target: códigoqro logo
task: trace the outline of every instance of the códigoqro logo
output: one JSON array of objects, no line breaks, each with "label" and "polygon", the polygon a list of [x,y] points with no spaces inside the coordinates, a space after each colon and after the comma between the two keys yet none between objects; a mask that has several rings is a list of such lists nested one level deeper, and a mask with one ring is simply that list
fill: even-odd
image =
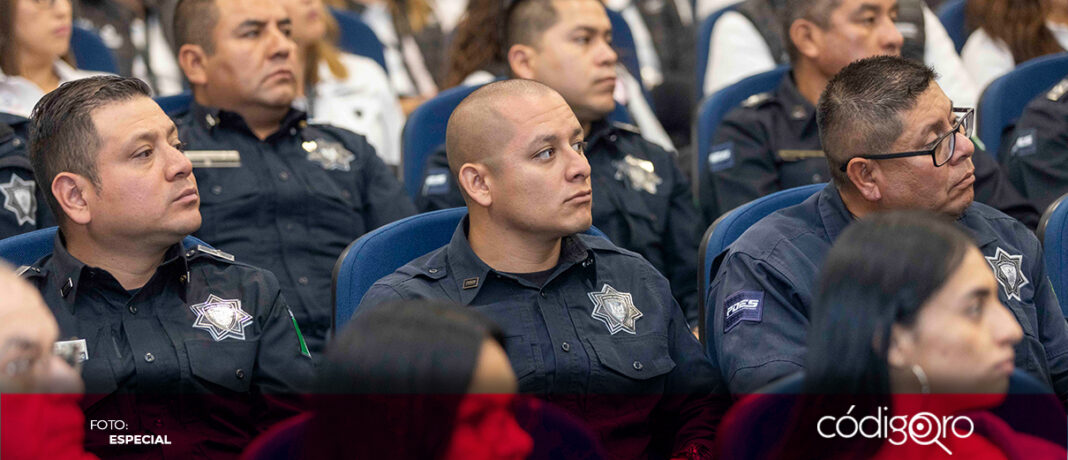
[{"label": "c\u00f3digoqro logo", "polygon": [[[837,438],[849,439],[858,435],[867,438],[877,438],[884,439],[896,446],[902,445],[906,442],[911,441],[919,445],[937,445],[949,455],[953,454],[942,441],[951,436],[963,439],[972,435],[974,431],[974,422],[966,416],[944,416],[940,418],[929,412],[919,412],[910,417],[901,415],[891,417],[884,415],[884,411],[889,412],[889,407],[878,407],[876,415],[869,415],[858,419],[851,414],[856,405],[851,405],[845,416],[840,417],[828,416],[821,417],[817,423],[817,431],[821,437],[828,439]],[[966,424],[967,432],[963,431]]]}]

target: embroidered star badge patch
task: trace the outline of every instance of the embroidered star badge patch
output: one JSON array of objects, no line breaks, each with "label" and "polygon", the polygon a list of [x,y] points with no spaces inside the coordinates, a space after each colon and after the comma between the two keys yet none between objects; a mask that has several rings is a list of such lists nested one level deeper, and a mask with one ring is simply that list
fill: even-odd
[{"label": "embroidered star badge patch", "polygon": [[307,160],[318,164],[327,170],[333,170],[350,171],[350,164],[355,158],[354,154],[339,143],[322,139],[304,142],[302,146],[308,153]]},{"label": "embroidered star badge patch", "polygon": [[241,301],[232,299],[223,299],[210,293],[208,299],[203,303],[192,305],[191,309],[197,316],[193,324],[194,328],[207,330],[217,342],[229,338],[240,340],[245,340],[244,328],[253,321],[253,317],[241,309]]},{"label": "embroidered star badge patch", "polygon": [[1006,252],[1002,248],[998,247],[994,257],[985,257],[992,269],[998,282],[1004,289],[1007,299],[1015,299],[1018,301],[1022,301],[1020,294],[1023,286],[1029,284],[1029,280],[1025,276],[1022,269],[1022,255],[1011,255]]},{"label": "embroidered star badge patch", "polygon": [[621,330],[636,335],[636,320],[644,315],[634,306],[631,293],[618,291],[606,283],[600,292],[589,292],[588,295],[594,305],[592,317],[601,321],[605,324],[612,336]]},{"label": "embroidered star badge patch", "polygon": [[35,182],[31,180],[27,181],[17,176],[12,175],[10,180],[5,184],[0,184],[0,193],[4,198],[3,208],[11,212],[15,215],[17,221],[17,225],[22,225],[28,223],[31,225],[36,225],[37,200],[34,194]]},{"label": "embroidered star badge patch", "polygon": [[616,169],[615,180],[621,180],[626,179],[632,189],[643,191],[647,193],[655,195],[659,185],[664,181],[656,174],[654,165],[651,161],[639,159],[631,155],[626,155],[623,160],[614,162]]}]

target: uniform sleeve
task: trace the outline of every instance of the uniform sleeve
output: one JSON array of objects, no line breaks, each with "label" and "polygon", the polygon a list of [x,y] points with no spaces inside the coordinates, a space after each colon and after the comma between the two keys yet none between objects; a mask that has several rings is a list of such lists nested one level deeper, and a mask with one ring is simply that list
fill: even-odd
[{"label": "uniform sleeve", "polygon": [[714,356],[717,360],[731,394],[736,396],[753,392],[773,381],[803,369],[803,358],[806,346],[806,331],[809,324],[807,316],[797,305],[804,305],[800,294],[784,274],[769,264],[741,253],[730,253],[720,267],[710,288],[706,305],[710,313],[706,318],[706,334],[715,345]]},{"label": "uniform sleeve", "polygon": [[715,199],[715,203],[710,203],[702,197],[702,206],[707,225],[727,211],[760,197],[779,190],[779,175],[774,153],[770,150],[769,135],[765,127],[757,118],[756,111],[740,108],[731,112],[717,130],[710,151],[709,157],[701,160],[708,162],[703,185],[712,187]]},{"label": "uniform sleeve", "polygon": [[414,205],[405,192],[403,186],[390,169],[379,157],[373,153],[366,158],[361,173],[365,175],[363,195],[366,199],[366,206],[364,210],[364,216],[370,230],[416,213]]},{"label": "uniform sleeve", "polygon": [[282,295],[277,282],[269,275],[268,290],[274,294],[261,322],[262,330],[253,381],[253,391],[262,395],[266,401],[262,414],[256,418],[256,425],[263,430],[276,422],[298,413],[301,411],[300,394],[310,391],[315,372],[312,357],[305,344],[298,325]]},{"label": "uniform sleeve", "polygon": [[446,152],[444,146],[440,146],[427,159],[426,161],[419,194],[416,199],[416,205],[419,212],[424,212],[465,206],[465,203],[449,167]]},{"label": "uniform sleeve", "polygon": [[1037,247],[1034,259],[1039,262],[1032,264],[1034,268],[1031,280],[1039,280],[1039,285],[1035,289],[1035,297],[1034,302],[1039,323],[1039,338],[1045,352],[1054,391],[1063,402],[1068,406],[1068,324],[1047,276],[1040,245],[1035,237],[1029,237]]},{"label": "uniform sleeve", "polygon": [[763,38],[752,22],[739,12],[725,12],[719,19],[714,27],[710,43],[710,52],[704,85],[704,94],[707,96],[746,77],[774,69],[776,65],[770,50]]},{"label": "uniform sleeve", "polygon": [[365,307],[370,307],[395,301],[405,300],[411,297],[403,295],[394,287],[387,284],[379,283],[375,283],[364,295],[355,312],[365,311]]},{"label": "uniform sleeve", "polygon": [[1046,101],[1044,94],[1026,108],[1017,125],[1013,136],[1003,143],[1000,157],[1005,164],[1006,172],[1012,184],[1040,210],[1044,210],[1054,201],[1068,191],[1068,124],[1065,120],[1068,115],[1068,103]]},{"label": "uniform sleeve", "polygon": [[665,239],[665,251],[667,274],[674,297],[682,307],[688,324],[696,326],[698,320],[697,301],[697,262],[698,242],[701,237],[698,214],[694,205],[690,183],[674,163],[670,161],[672,173],[675,177],[670,202]]},{"label": "uniform sleeve", "polygon": [[992,156],[982,149],[976,148],[972,158],[974,166],[975,183],[974,187],[975,201],[981,202],[1001,211],[1017,219],[1033,230],[1037,227],[1040,218],[1040,214],[1033,204],[1021,195],[1019,191],[1015,189]]}]

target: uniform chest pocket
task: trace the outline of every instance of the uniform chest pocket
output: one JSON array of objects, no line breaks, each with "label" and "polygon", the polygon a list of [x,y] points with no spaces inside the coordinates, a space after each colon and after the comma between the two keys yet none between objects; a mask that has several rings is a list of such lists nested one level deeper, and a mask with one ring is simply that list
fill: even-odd
[{"label": "uniform chest pocket", "polygon": [[[783,150],[779,152],[781,162],[780,185],[783,189],[824,182],[831,180],[826,159],[820,151],[797,151]],[[798,152],[793,155],[789,152]]]},{"label": "uniform chest pocket", "polygon": [[196,339],[186,341],[185,345],[190,365],[191,372],[199,386],[211,393],[222,394],[220,388],[239,393],[247,393],[250,389],[259,342],[258,340],[240,340],[225,339],[219,342],[208,340]]},{"label": "uniform chest pocket", "polygon": [[350,188],[343,186],[345,180],[351,180],[351,177],[344,177],[353,173],[348,172],[316,171],[309,179],[308,187],[316,199],[327,205],[350,211],[354,210],[359,211],[363,206],[361,198],[358,193],[354,193]]},{"label": "uniform chest pocket", "polygon": [[675,364],[669,353],[667,336],[657,333],[651,333],[638,336],[593,336],[586,339],[592,347],[603,370],[594,374],[594,383],[606,385],[600,388],[591,388],[592,392],[616,393],[621,392],[638,392],[643,389],[652,389],[663,384],[656,379],[674,370]]},{"label": "uniform chest pocket", "polygon": [[261,227],[266,224],[258,219],[259,213],[264,207],[259,181],[247,166],[236,168],[199,168],[195,170],[201,202],[202,226],[196,235],[213,244],[221,244],[232,237],[232,233],[240,233],[253,224]]}]

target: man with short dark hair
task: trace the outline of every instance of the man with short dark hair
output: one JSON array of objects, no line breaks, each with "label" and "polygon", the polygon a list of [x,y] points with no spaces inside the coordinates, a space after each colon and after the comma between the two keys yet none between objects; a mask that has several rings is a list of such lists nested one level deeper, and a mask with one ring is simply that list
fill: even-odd
[{"label": "man with short dark hair", "polygon": [[[89,430],[86,442],[91,451],[105,457],[167,454],[179,457],[237,455],[251,439],[271,423],[294,413],[292,394],[305,390],[313,371],[310,353],[271,273],[236,261],[234,256],[207,246],[182,247],[181,240],[201,225],[199,192],[190,161],[182,152],[176,126],[150,97],[147,85],[136,79],[110,76],[84,79],[64,84],[38,102],[32,117],[30,154],[38,184],[47,184],[48,201],[60,223],[52,254],[23,269],[21,274],[38,288],[59,324],[60,349],[75,350],[80,359],[87,395],[83,403],[88,420],[122,420],[127,429]],[[166,436],[171,445],[115,445],[108,437],[128,434]]]},{"label": "man with short dark hair", "polygon": [[253,264],[274,271],[308,339],[309,348],[314,352],[322,349],[332,321],[331,274],[334,263],[348,244],[368,231],[414,213],[414,208],[397,180],[363,136],[332,126],[307,124],[305,113],[290,107],[296,95],[296,44],[289,38],[291,22],[281,4],[268,0],[181,0],[176,12],[176,36],[180,39],[179,62],[192,87],[195,101],[186,111],[174,116],[203,190],[201,209],[205,222],[196,236]]},{"label": "man with short dark hair", "polygon": [[904,58],[886,56],[863,59],[846,67],[827,86],[818,105],[818,122],[829,168],[834,172],[832,183],[802,203],[776,212],[754,225],[730,246],[717,269],[706,301],[711,313],[705,317],[707,330],[732,393],[749,393],[772,381],[802,369],[808,320],[817,273],[832,242],[851,221],[882,210],[913,208],[934,211],[953,218],[973,235],[1000,284],[999,296],[1020,323],[1026,336],[1016,348],[1016,367],[1050,383],[1062,399],[1068,398],[1068,326],[1045,273],[1041,247],[1033,233],[1018,221],[986,205],[973,202],[974,167],[972,163],[973,146],[969,138],[974,122],[974,110],[954,108],[935,82],[933,70]]},{"label": "man with short dark hair", "polygon": [[591,227],[593,191],[581,124],[563,97],[543,84],[526,80],[510,80],[487,85],[468,96],[451,115],[446,132],[449,158],[467,203],[468,216],[459,224],[448,245],[412,261],[373,285],[362,300],[359,309],[397,299],[446,299],[466,305],[488,316],[502,328],[506,351],[518,378],[520,392],[539,394],[583,418],[597,434],[612,458],[693,458],[711,455],[711,442],[723,405],[716,398],[724,390],[714,367],[692,335],[665,278],[641,256],[617,247],[606,239],[579,233]]}]

